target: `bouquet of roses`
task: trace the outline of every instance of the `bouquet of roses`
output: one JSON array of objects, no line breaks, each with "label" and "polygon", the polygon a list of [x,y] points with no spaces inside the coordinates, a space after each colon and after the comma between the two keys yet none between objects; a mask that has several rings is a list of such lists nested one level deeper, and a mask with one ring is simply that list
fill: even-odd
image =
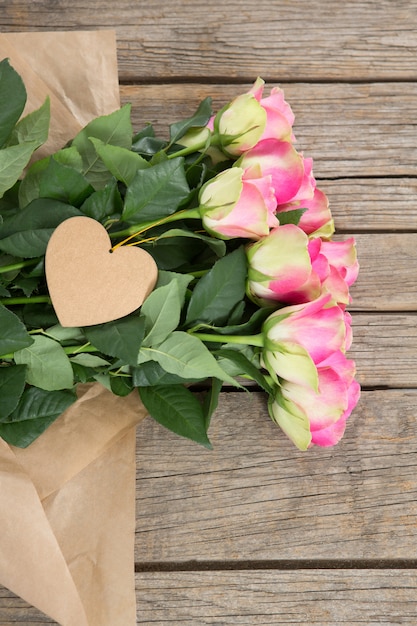
[{"label": "bouquet of roses", "polygon": [[[119,397],[136,391],[151,417],[172,431],[210,448],[207,431],[223,384],[242,388],[248,379],[266,392],[270,416],[300,449],[335,444],[343,434],[346,421],[360,397],[354,362],[346,357],[352,338],[349,312],[350,288],[359,273],[354,240],[333,241],[334,224],[325,194],[316,187],[311,161],[294,148],[293,114],[279,87],[264,96],[264,83],[259,77],[249,92],[239,95],[214,115],[208,97],[191,117],[171,125],[168,139],[157,138],[150,124],[134,135],[129,105],[89,123],[70,143],[52,155],[29,164],[35,150],[46,141],[49,121],[48,100],[39,110],[21,118],[27,93],[20,77],[5,59],[0,66],[0,436],[12,445],[26,447],[76,400],[76,384],[98,381]],[[96,242],[106,253],[96,252]]]}]

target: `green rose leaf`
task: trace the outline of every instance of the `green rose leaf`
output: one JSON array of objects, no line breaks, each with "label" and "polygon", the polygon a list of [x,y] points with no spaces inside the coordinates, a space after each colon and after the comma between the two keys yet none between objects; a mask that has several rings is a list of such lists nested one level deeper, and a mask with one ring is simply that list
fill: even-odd
[{"label": "green rose leaf", "polygon": [[5,59],[0,62],[0,147],[5,144],[21,115],[25,107],[27,96],[24,84],[20,76],[9,63],[8,59]]},{"label": "green rose leaf", "polygon": [[26,367],[22,365],[14,365],[12,366],[0,367],[0,396],[1,400],[0,407],[0,421],[9,416],[15,409],[25,388],[26,371]]},{"label": "green rose leaf", "polygon": [[148,124],[132,138],[132,150],[142,155],[145,155],[151,157],[163,149],[167,146],[167,142],[164,140],[156,137],[152,124]]},{"label": "green rose leaf", "polygon": [[145,320],[137,315],[95,326],[87,327],[84,331],[88,341],[105,354],[119,358],[133,366],[137,366],[138,355],[145,331]]},{"label": "green rose leaf", "polygon": [[74,206],[79,207],[94,190],[84,176],[76,170],[61,163],[52,158],[40,177],[39,178],[39,198],[46,198],[55,199]]},{"label": "green rose leaf", "polygon": [[205,425],[207,430],[208,430],[211,420],[213,414],[217,407],[220,394],[222,387],[222,382],[218,379],[212,379],[211,385],[204,398],[203,405],[203,409],[205,420]]},{"label": "green rose leaf", "polygon": [[48,137],[50,118],[50,101],[48,96],[41,107],[27,115],[18,122],[10,137],[8,144],[13,145],[31,142],[34,142],[38,147],[45,143]]},{"label": "green rose leaf", "polygon": [[36,161],[30,165],[26,174],[22,179],[18,191],[19,208],[23,208],[30,204],[35,199],[39,198],[39,190],[40,180],[52,157],[50,156]]},{"label": "green rose leaf", "polygon": [[179,376],[184,379],[190,379],[214,377],[227,382],[235,386],[239,386],[234,379],[227,374],[219,365],[214,357],[204,344],[197,338],[181,331],[175,331],[159,346],[151,348],[144,348],[143,351],[153,360],[157,361],[165,371]]},{"label": "green rose leaf", "polygon": [[80,365],[86,368],[96,369],[102,367],[106,367],[106,368],[110,366],[110,362],[94,354],[86,353],[80,353],[70,358],[71,363],[74,364]]},{"label": "green rose leaf", "polygon": [[[143,363],[139,366],[131,369],[133,385],[136,387],[141,387],[161,385],[182,384],[184,383],[184,379],[177,375],[166,372],[156,361],[151,360]],[[204,378],[187,379],[187,382],[196,382],[200,381]]]},{"label": "green rose leaf", "polygon": [[14,353],[15,363],[27,365],[26,382],[31,385],[49,391],[73,388],[73,372],[70,361],[61,345],[52,339],[48,337],[40,335],[33,336],[34,341],[30,346]]},{"label": "green rose leaf", "polygon": [[271,395],[273,394],[273,390],[257,366],[252,363],[243,353],[237,350],[225,348],[221,348],[217,353],[217,355],[230,361],[239,368],[239,375],[246,375],[253,379],[266,392]]},{"label": "green rose leaf", "polygon": [[[93,188],[82,174],[76,168],[63,162],[54,155],[36,162],[32,165],[21,183],[19,190],[19,206],[25,207],[35,200],[40,198],[44,198],[50,200],[54,199],[77,207],[81,205],[87,197],[94,192]],[[61,159],[64,161],[72,159]]]},{"label": "green rose leaf", "polygon": [[170,272],[171,280],[169,283],[156,288],[146,299],[141,308],[141,313],[145,320],[145,325],[146,335],[142,345],[147,346],[157,345],[167,338],[170,333],[176,329],[180,321],[181,310],[184,303],[186,289],[188,285],[193,278],[191,275],[183,275]]},{"label": "green rose leaf", "polygon": [[0,250],[19,257],[32,258],[44,255],[50,237],[55,228],[63,221],[71,217],[81,215],[80,211],[70,205],[54,200],[45,198],[35,200],[13,216],[5,220],[0,227]]},{"label": "green rose leaf", "polygon": [[52,158],[57,162],[72,168],[76,170],[81,174],[83,167],[83,163],[82,158],[80,154],[75,146],[69,146],[71,147],[64,148],[53,154]]},{"label": "green rose leaf", "polygon": [[17,316],[2,305],[0,303],[0,355],[4,355],[18,351],[29,346],[33,343],[33,338],[28,333],[25,326]]},{"label": "green rose leaf", "polygon": [[102,189],[96,191],[88,197],[79,210],[85,215],[101,222],[106,220],[110,216],[121,213],[123,208],[123,202],[118,188],[117,181],[112,180]]},{"label": "green rose leaf", "polygon": [[181,385],[174,385],[172,386],[166,386],[144,387],[139,389],[140,398],[151,416],[159,423],[168,429],[181,436],[188,438],[205,447],[211,449],[211,445],[206,433],[204,413],[200,404],[194,395],[188,389]]},{"label": "green rose leaf", "polygon": [[279,221],[280,225],[291,224],[298,225],[300,220],[302,216],[308,209],[295,209],[286,211],[282,211],[276,214]]},{"label": "green rose leaf", "polygon": [[132,183],[138,170],[150,167],[150,164],[143,157],[129,149],[117,146],[106,144],[98,139],[91,137],[90,140],[93,144],[98,155],[108,169],[116,179],[122,182],[127,186]]},{"label": "green rose leaf", "polygon": [[190,191],[184,171],[184,162],[181,156],[173,159],[160,162],[147,169],[139,170],[131,184],[127,189],[122,219],[127,222],[134,223],[138,221],[154,220],[170,215],[175,212],[182,201],[186,199]]},{"label": "green rose leaf", "polygon": [[200,104],[196,112],[191,117],[176,123],[170,125],[170,143],[173,144],[185,134],[190,128],[202,127],[206,126],[212,114],[212,99],[207,96]]},{"label": "green rose leaf", "polygon": [[97,154],[96,150],[90,138],[95,138],[106,144],[123,147],[121,148],[131,149],[132,136],[133,132],[130,116],[131,106],[128,104],[109,115],[99,117],[93,120],[83,129],[77,135],[71,144],[78,149],[83,161],[83,173],[95,189],[103,188],[112,178],[112,174]]},{"label": "green rose leaf", "polygon": [[44,432],[48,426],[52,423],[72,404],[76,401],[77,397],[74,391],[47,391],[34,387],[30,387],[24,391],[16,408],[8,418],[6,422],[0,423],[0,436],[10,444],[18,447],[25,448]]},{"label": "green rose leaf", "polygon": [[164,239],[171,238],[175,237],[176,238],[182,237],[196,239],[205,243],[213,250],[218,257],[224,256],[226,249],[226,245],[224,241],[219,239],[214,238],[209,236],[182,229],[175,228],[164,232],[163,234],[158,237],[156,241],[160,241]]},{"label": "green rose leaf", "polygon": [[38,146],[37,142],[29,142],[11,146],[0,150],[0,198],[15,184],[24,169],[28,163],[34,151]]},{"label": "green rose leaf", "polygon": [[132,392],[133,387],[132,386],[132,382],[130,377],[112,376],[110,379],[110,385],[112,393],[119,396],[124,397],[128,395]]},{"label": "green rose leaf", "polygon": [[226,321],[234,307],[244,298],[246,285],[247,265],[244,249],[241,247],[217,261],[209,272],[200,279],[193,292],[187,312],[186,324],[205,322],[211,324],[221,324]]}]

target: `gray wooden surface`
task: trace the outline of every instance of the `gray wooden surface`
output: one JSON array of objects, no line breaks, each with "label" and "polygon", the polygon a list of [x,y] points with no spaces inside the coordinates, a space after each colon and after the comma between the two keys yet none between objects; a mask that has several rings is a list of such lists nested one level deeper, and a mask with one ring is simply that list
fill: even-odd
[{"label": "gray wooden surface", "polygon": [[[214,2],[167,0],[163,2],[14,0],[0,3],[0,30],[7,31],[113,28],[117,33],[121,100],[133,102],[133,120],[137,129],[150,120],[163,133],[169,123],[190,114],[204,96],[212,94],[215,108],[249,87],[258,75],[283,87],[296,116],[297,147],[313,158],[318,185],[328,194],[339,237],[356,236],[362,273],[352,291],[354,341],[350,355],[357,360],[358,378],[363,387],[361,401],[349,421],[345,437],[337,447],[299,453],[269,420],[262,393],[224,392],[210,432],[215,451],[208,452],[163,430],[148,418],[138,429],[136,573],[139,624],[247,625],[292,624],[348,625],[417,624],[417,470],[417,324],[417,0],[327,2],[323,0]],[[0,625],[47,624],[54,623],[5,589],[0,589]]]}]

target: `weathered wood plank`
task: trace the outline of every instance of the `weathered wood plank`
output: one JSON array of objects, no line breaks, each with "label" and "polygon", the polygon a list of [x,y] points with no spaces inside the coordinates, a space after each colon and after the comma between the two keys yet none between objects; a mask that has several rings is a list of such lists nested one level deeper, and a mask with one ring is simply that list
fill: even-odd
[{"label": "weathered wood plank", "polygon": [[[417,131],[417,83],[397,84],[387,83],[365,84],[310,84],[304,83],[290,84],[281,82],[285,95],[295,114],[294,130],[298,141],[297,148],[314,159],[314,173],[318,178],[386,176],[415,176],[417,168],[417,144],[415,140]],[[167,136],[168,125],[192,114],[202,99],[210,95],[213,99],[213,110],[217,111],[232,98],[250,89],[250,83],[233,85],[203,84],[198,84],[121,86],[121,101],[132,103],[134,128],[138,130],[148,123],[154,124],[156,132],[162,136]],[[276,82],[272,82],[267,85],[266,94]]]},{"label": "weathered wood plank", "polygon": [[0,585],[0,625],[9,626],[29,625],[38,626],[54,625],[56,622],[52,620],[20,598],[5,588]]},{"label": "weathered wood plank", "polygon": [[417,387],[417,370],[416,365],[417,343],[417,331],[416,316],[412,314],[377,314],[353,313],[353,343],[348,356],[356,361],[357,369],[357,377],[362,386],[386,386],[402,388],[408,388]]},{"label": "weathered wood plank", "polygon": [[136,562],[236,561],[260,560],[351,559],[415,559],[417,555],[415,538],[417,513],[417,445],[416,420],[417,390],[364,391],[357,409],[349,420],[345,436],[335,448],[314,448],[306,453],[298,452],[269,419],[263,394],[224,393],[210,430],[214,451],[204,450],[188,441],[180,440],[149,419],[138,428],[138,456]]},{"label": "weathered wood plank", "polygon": [[358,278],[351,290],[353,300],[351,310],[357,309],[403,311],[417,311],[417,282],[415,272],[417,264],[417,234],[412,234],[360,234],[355,236],[358,257],[360,264],[360,270]]},{"label": "weathered wood plank", "polygon": [[[282,624],[333,626],[365,623],[369,626],[404,624],[414,625],[417,617],[416,582],[415,571],[410,569],[385,571],[373,570],[320,569],[314,570],[281,571],[271,570],[195,572],[157,572],[136,574],[137,616],[138,624],[202,625],[237,624],[252,626],[266,626]],[[45,625],[57,624],[0,586],[0,624],[7,626]]]},{"label": "weathered wood plank", "polygon": [[413,200],[417,195],[417,178],[405,178],[351,179],[347,178],[335,180],[321,180],[316,183],[328,196],[330,205],[335,221],[336,229],[355,232],[369,232],[381,230],[417,231],[417,204]]},{"label": "weathered wood plank", "polygon": [[193,572],[137,574],[138,624],[175,625],[191,624],[219,626],[236,624],[251,626],[289,625],[308,626],[315,624],[322,626],[355,625],[364,624],[371,626],[406,624],[414,626],[417,620],[416,577],[414,570],[372,571],[363,570],[351,571],[333,570],[319,570],[311,571],[279,572],[275,571],[227,572]]},{"label": "weathered wood plank", "polygon": [[417,47],[417,5],[415,0],[399,0],[393,3],[388,0],[361,2],[352,0],[332,5],[301,0],[296,3],[281,2],[271,5],[270,0],[259,0],[255,3],[250,0],[224,2],[213,0],[209,9],[204,1],[185,2],[181,0],[147,3],[120,0],[116,3],[109,0],[86,2],[57,3],[49,0],[2,2],[0,8],[2,30],[57,30],[107,28],[116,29],[119,45],[120,76],[125,80],[167,81],[178,78],[209,79],[217,77],[244,79],[259,74],[283,80],[360,80],[393,79],[414,80],[416,76],[415,60]]},{"label": "weathered wood plank", "polygon": [[417,351],[417,331],[416,316],[412,314],[406,315],[375,315],[362,313],[353,315],[353,343],[349,355],[357,364],[357,378],[363,386],[386,386],[404,388],[417,387],[417,379],[416,357]]}]

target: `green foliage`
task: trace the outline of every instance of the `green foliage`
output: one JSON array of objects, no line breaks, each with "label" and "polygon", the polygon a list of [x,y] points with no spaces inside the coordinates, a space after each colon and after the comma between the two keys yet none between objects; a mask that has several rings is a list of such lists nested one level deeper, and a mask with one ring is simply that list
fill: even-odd
[{"label": "green foliage", "polygon": [[11,445],[25,448],[44,432],[47,427],[51,424],[72,404],[76,401],[76,394],[72,391],[54,391],[50,392],[34,387],[29,387],[24,391],[16,408],[8,417],[7,420],[0,419],[0,436]]},{"label": "green foliage", "polygon": [[0,250],[17,257],[28,258],[38,257],[45,254],[47,244],[52,233],[59,224],[70,217],[81,215],[80,211],[72,206],[53,199],[46,198],[34,200],[26,207],[12,216],[5,219],[0,227]]},{"label": "green foliage", "polygon": [[50,101],[48,96],[42,106],[38,109],[30,113],[19,121],[14,128],[8,141],[8,145],[16,145],[24,143],[30,143],[34,142],[38,147],[45,143],[48,137],[50,114]]},{"label": "green foliage", "polygon": [[164,161],[146,169],[138,170],[131,184],[127,189],[122,219],[129,223],[140,221],[154,220],[173,214],[189,194],[189,187],[185,176],[183,159],[179,157],[168,161]]},{"label": "green foliage", "polygon": [[47,100],[42,107],[19,121],[26,103],[26,89],[19,75],[10,65],[8,60],[4,59],[0,64],[0,198],[16,183],[30,159],[34,151],[46,140],[49,124],[49,101]]},{"label": "green foliage", "polygon": [[[229,335],[259,331],[264,317],[254,314],[245,292],[247,263],[242,242],[228,242],[204,232],[198,210],[198,198],[201,187],[223,166],[214,164],[201,146],[183,151],[179,140],[206,126],[212,114],[210,98],[205,99],[191,117],[170,125],[168,142],[156,136],[150,124],[133,136],[129,105],[92,121],[65,147],[54,154],[30,164],[34,151],[48,139],[49,99],[36,111],[21,118],[27,93],[19,76],[6,60],[0,63],[0,436],[13,445],[26,447],[76,400],[76,384],[98,381],[121,398],[136,389],[151,416],[165,427],[210,449],[207,432],[223,383],[240,387],[234,378],[235,372],[251,378],[269,392],[268,382],[259,371],[254,351],[229,348]],[[158,282],[139,310],[121,319],[91,327],[62,328],[50,303],[44,268],[44,257],[49,240],[56,227],[69,217],[85,215],[104,224],[113,241],[140,245],[152,255],[158,266]],[[217,344],[198,336],[199,328],[217,336]],[[295,220],[301,212],[291,211],[285,218]],[[195,382],[207,391],[194,393]]]},{"label": "green foliage", "polygon": [[236,304],[242,300],[245,294],[247,269],[245,252],[242,248],[238,248],[215,263],[211,270],[201,278],[194,290],[188,307],[186,320],[187,324],[203,322],[215,324],[222,324],[227,320]]},{"label": "green foliage", "polygon": [[33,338],[33,344],[14,353],[14,359],[17,364],[26,365],[26,382],[30,385],[49,391],[65,389],[70,389],[73,385],[73,373],[70,361],[63,348],[59,343],[48,337],[41,335],[35,335]]},{"label": "green foliage", "polygon": [[182,385],[162,386],[157,386],[139,388],[139,393],[142,401],[151,416],[163,426],[184,437],[191,439],[207,448],[212,448],[206,432],[204,412],[200,404],[194,395]]},{"label": "green foliage", "polygon": [[229,376],[220,366],[212,354],[204,344],[197,338],[185,332],[179,331],[174,331],[166,340],[156,347],[148,348],[143,349],[150,358],[159,363],[164,370],[185,379],[194,378],[215,377],[236,386],[236,381]]},{"label": "green foliage", "polygon": [[117,146],[123,148],[130,149],[132,141],[132,127],[130,117],[130,104],[125,106],[109,115],[99,117],[91,122],[77,134],[72,143],[81,155],[83,164],[83,173],[92,186],[97,190],[103,187],[112,179],[112,174],[98,155],[96,148],[92,140],[96,139],[105,145]]},{"label": "green foliage", "polygon": [[158,287],[152,292],[142,306],[141,312],[144,317],[145,321],[146,336],[142,345],[149,347],[149,346],[158,345],[168,337],[170,333],[174,331],[179,324],[183,305],[185,300],[186,289],[193,277],[188,275],[170,273],[171,279],[168,283]]},{"label": "green foliage", "polygon": [[0,395],[1,399],[0,410],[0,420],[7,418],[15,409],[25,388],[26,376],[26,366],[22,365],[0,366]]},{"label": "green foliage", "polygon": [[171,124],[170,129],[170,141],[172,145],[185,135],[185,133],[193,128],[204,127],[208,122],[212,114],[211,102],[211,98],[207,96],[200,104],[194,115],[184,120]]},{"label": "green foliage", "polygon": [[26,103],[26,90],[22,80],[18,73],[11,67],[7,58],[0,62],[0,147],[4,146],[15,127],[22,113]]},{"label": "green foliage", "polygon": [[24,325],[18,317],[4,306],[0,304],[0,355],[3,355],[20,350],[29,346],[33,343],[33,338],[28,333]]},{"label": "green foliage", "polygon": [[143,338],[145,330],[145,324],[143,319],[138,316],[134,315],[125,318],[100,325],[90,327],[85,329],[85,333],[88,340],[103,353],[117,358],[132,366],[136,366],[140,348]]}]

